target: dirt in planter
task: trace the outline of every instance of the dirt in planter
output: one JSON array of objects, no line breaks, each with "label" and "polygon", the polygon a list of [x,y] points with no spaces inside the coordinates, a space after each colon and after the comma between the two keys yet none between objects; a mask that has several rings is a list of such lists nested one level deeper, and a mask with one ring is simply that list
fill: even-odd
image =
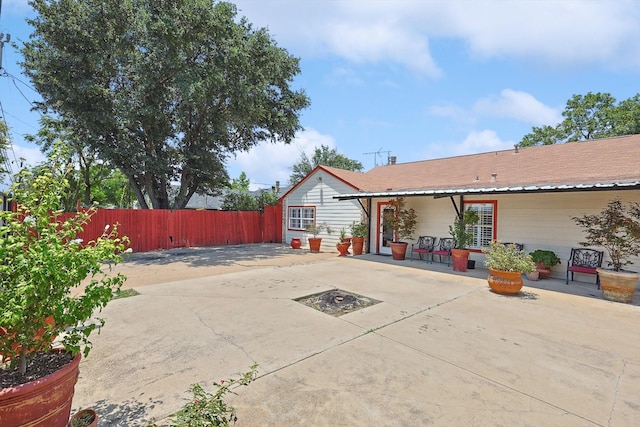
[{"label": "dirt in planter", "polygon": [[315,309],[336,317],[370,306],[380,303],[381,301],[351,293],[338,289],[332,290],[295,299],[295,301]]},{"label": "dirt in planter", "polygon": [[12,387],[38,379],[55,372],[71,362],[74,357],[69,353],[62,352],[58,353],[53,353],[39,352],[29,356],[28,364],[26,374],[22,375],[15,369],[11,370],[8,363],[0,364],[0,389]]}]

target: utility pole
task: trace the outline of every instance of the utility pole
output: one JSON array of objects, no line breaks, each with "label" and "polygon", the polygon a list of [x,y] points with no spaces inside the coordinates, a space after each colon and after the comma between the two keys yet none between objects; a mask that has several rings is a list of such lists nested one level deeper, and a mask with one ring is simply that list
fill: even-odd
[{"label": "utility pole", "polygon": [[[3,51],[4,45],[5,43],[9,43],[11,38],[10,34],[6,34],[0,33],[0,70],[4,69],[3,68],[2,60],[3,58]],[[2,9],[2,0],[0,0],[0,17],[1,19]]]}]

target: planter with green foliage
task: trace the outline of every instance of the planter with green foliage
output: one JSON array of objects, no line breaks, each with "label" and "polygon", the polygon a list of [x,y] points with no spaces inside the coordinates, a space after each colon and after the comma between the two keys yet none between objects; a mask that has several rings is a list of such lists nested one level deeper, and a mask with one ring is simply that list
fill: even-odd
[{"label": "planter with green foliage", "polygon": [[383,220],[385,225],[393,230],[393,240],[390,244],[392,251],[393,260],[404,260],[406,256],[406,249],[409,244],[401,239],[412,239],[417,225],[417,215],[414,209],[406,207],[406,199],[402,196],[389,201],[389,205],[392,209],[385,209]]},{"label": "planter with green foliage", "polygon": [[352,243],[353,251],[354,255],[362,255],[364,246],[364,241],[368,233],[367,234],[368,227],[366,222],[362,221],[355,221],[350,225],[350,229],[352,237]]},{"label": "planter with green foliage", "polygon": [[[47,426],[65,426],[69,419],[72,398],[68,395],[63,397],[60,390],[54,394],[59,398],[55,403],[51,391],[35,389],[37,385],[50,382],[56,388],[56,377],[66,385],[66,392],[72,396],[81,352],[86,356],[91,349],[90,334],[103,326],[104,320],[92,317],[95,311],[103,308],[113,297],[126,278],[121,274],[110,276],[107,270],[122,260],[122,254],[128,242],[127,238],[117,238],[117,227],[106,226],[101,236],[92,241],[82,242],[77,236],[91,219],[94,210],[80,212],[63,221],[60,216],[61,201],[68,184],[64,177],[65,159],[59,149],[51,157],[48,165],[40,170],[38,176],[27,170],[19,172],[10,191],[15,211],[0,211],[0,233],[3,237],[0,241],[0,325],[2,336],[0,343],[0,354],[7,363],[0,368],[0,419],[8,425],[23,425],[39,419]],[[16,396],[30,395],[35,407],[28,407],[27,401],[16,403]],[[59,338],[64,351],[52,350],[52,340]],[[32,371],[44,370],[52,373],[42,378],[34,377]],[[46,407],[43,402],[52,403],[52,407]]]},{"label": "planter with green foliage", "polygon": [[496,241],[492,241],[489,248],[481,250],[485,255],[485,259],[484,263],[489,269],[488,283],[493,291],[500,294],[513,295],[518,293],[523,286],[522,273],[530,273],[536,270],[536,266],[530,256],[513,244],[506,245]]},{"label": "planter with green foliage", "polygon": [[469,209],[465,211],[460,215],[455,217],[454,224],[449,226],[449,232],[453,239],[453,244],[451,253],[452,257],[453,271],[466,272],[470,253],[467,247],[473,244],[474,235],[472,227],[478,223],[480,219],[478,215],[475,211]]},{"label": "planter with green foliage", "polygon": [[556,265],[560,264],[561,260],[552,250],[546,250],[538,249],[529,253],[529,254],[534,262],[536,263],[536,267],[540,278],[549,278],[551,275],[551,268]]},{"label": "planter with green foliage", "polygon": [[333,230],[325,223],[320,224],[312,223],[306,226],[305,229],[306,232],[312,234],[313,237],[309,237],[308,240],[311,253],[312,252],[320,252],[321,242],[322,238],[317,236],[325,230],[328,235],[332,234]]},{"label": "planter with green foliage", "polygon": [[637,272],[623,270],[626,265],[632,264],[631,257],[637,257],[640,253],[640,204],[636,202],[631,202],[625,205],[617,198],[608,203],[599,214],[587,215],[572,218],[576,224],[580,226],[586,234],[586,241],[579,243],[583,246],[595,246],[604,247],[610,259],[607,263],[610,269],[601,268],[597,269],[604,298],[612,301],[628,303],[632,301],[640,276]]}]

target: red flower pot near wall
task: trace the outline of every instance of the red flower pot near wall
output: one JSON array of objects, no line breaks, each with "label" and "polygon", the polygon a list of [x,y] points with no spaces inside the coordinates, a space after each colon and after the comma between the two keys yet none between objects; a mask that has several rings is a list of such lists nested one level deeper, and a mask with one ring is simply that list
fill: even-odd
[{"label": "red flower pot near wall", "polygon": [[338,243],[336,246],[339,252],[339,256],[347,256],[349,247],[350,247],[350,243],[348,242],[340,242],[342,243]]},{"label": "red flower pot near wall", "polygon": [[453,267],[453,271],[466,272],[467,270],[467,266],[469,258],[470,251],[466,249],[451,249],[451,255]]},{"label": "red flower pot near wall", "polygon": [[0,390],[0,419],[2,426],[58,427],[66,427],[70,416],[74,389],[79,373],[80,353],[78,353],[71,362],[54,373],[33,381],[13,387],[6,388]]},{"label": "red flower pot near wall", "polygon": [[293,249],[297,249],[301,248],[302,243],[300,238],[292,238],[290,244]]},{"label": "red flower pot near wall", "polygon": [[364,237],[353,237],[352,240],[353,254],[356,255],[360,255],[363,253],[364,241]]},{"label": "red flower pot near wall", "polygon": [[391,246],[392,254],[392,258],[395,260],[404,260],[406,256],[406,252],[408,244],[409,243],[403,242],[392,242],[388,244]]},{"label": "red flower pot near wall", "polygon": [[311,252],[320,252],[321,243],[322,239],[320,238],[308,238],[309,246]]}]

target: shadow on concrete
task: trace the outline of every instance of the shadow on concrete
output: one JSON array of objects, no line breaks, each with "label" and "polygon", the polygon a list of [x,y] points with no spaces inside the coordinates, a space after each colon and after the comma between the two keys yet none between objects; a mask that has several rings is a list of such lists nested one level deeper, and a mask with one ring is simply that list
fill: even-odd
[{"label": "shadow on concrete", "polygon": [[278,243],[273,244],[230,245],[226,246],[199,247],[179,248],[128,254],[125,260],[125,264],[144,265],[165,265],[177,262],[185,263],[193,267],[212,266],[227,266],[241,264],[245,262],[259,263],[260,260],[272,260],[276,258],[296,256],[300,258],[300,261],[312,260],[315,254],[306,249],[292,249],[289,245]]},{"label": "shadow on concrete", "polygon": [[[135,400],[128,401],[123,404],[113,404],[103,400],[97,401],[92,407],[98,414],[98,425],[101,427],[131,426],[132,427],[153,425],[148,414],[150,409],[154,408],[158,405],[162,405],[163,401],[155,401],[150,399],[146,402],[142,402]],[[74,408],[72,414],[80,410]]]}]

